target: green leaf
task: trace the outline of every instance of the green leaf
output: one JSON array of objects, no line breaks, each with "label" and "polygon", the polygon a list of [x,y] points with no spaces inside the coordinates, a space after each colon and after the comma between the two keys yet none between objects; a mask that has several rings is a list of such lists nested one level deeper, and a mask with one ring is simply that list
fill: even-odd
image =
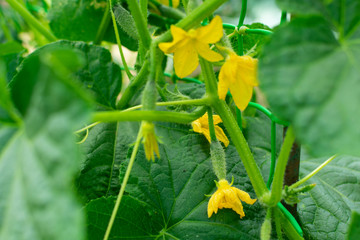
[{"label": "green leaf", "polygon": [[345,36],[353,34],[360,38],[360,33],[358,23],[360,20],[360,0],[300,0],[296,1],[286,0],[277,0],[277,4],[284,10],[297,15],[316,15],[321,16],[326,19],[328,23],[338,30],[341,35]]},{"label": "green leaf", "polygon": [[[107,1],[103,0],[86,0],[82,1],[74,0],[53,0],[51,9],[49,11],[50,26],[54,34],[60,39],[64,39],[80,41],[94,41],[95,38],[107,5]],[[119,27],[119,33],[122,45],[134,51],[137,50],[138,46],[137,40],[128,35],[128,34]],[[115,39],[112,23],[109,21],[106,34],[105,35],[105,39],[109,41],[114,41]]]},{"label": "green leaf", "polygon": [[[113,237],[110,239],[153,239],[152,235],[156,235],[161,229],[161,223],[162,219],[160,213],[155,211],[148,205],[130,196],[123,196],[121,204],[119,208],[118,214],[115,219],[116,224],[113,227],[111,233]],[[94,240],[103,239],[104,235],[105,234],[97,229],[106,229],[108,221],[109,220],[116,201],[116,197],[103,198],[105,197],[93,200],[86,205],[85,209],[88,219],[97,219],[97,222],[93,221],[88,223],[88,232],[89,240],[94,239]]]},{"label": "green leaf", "polygon": [[4,56],[9,54],[13,54],[21,52],[24,49],[20,43],[16,42],[6,42],[8,43],[0,44],[0,56]]},{"label": "green leaf", "polygon": [[6,76],[5,65],[0,59],[0,124],[3,123],[13,123],[16,119],[15,108],[14,110],[13,105],[11,99],[10,94],[7,87]]},{"label": "green leaf", "polygon": [[348,232],[347,240],[356,240],[360,235],[360,214],[357,212],[353,212],[351,217],[351,221]]},{"label": "green leaf", "polygon": [[[74,78],[81,82],[86,89],[90,90],[96,99],[98,103],[106,107],[110,107],[114,108],[115,106],[116,99],[121,89],[122,83],[121,68],[113,62],[109,51],[101,47],[87,44],[83,42],[74,42],[63,40],[46,45],[36,50],[24,60],[22,67],[26,68],[27,64],[31,59],[50,51],[59,50],[57,51],[66,50],[70,50],[77,52],[83,56],[82,63],[79,63],[82,67],[73,66],[70,72]],[[16,82],[18,78],[26,78],[20,69],[19,75],[15,77],[14,81]],[[31,70],[31,74],[35,74],[37,73]]]},{"label": "green leaf", "polygon": [[[251,52],[252,56],[257,56],[261,50],[264,44],[269,38],[269,36],[262,35],[258,34],[245,34],[247,35],[243,35],[243,48],[244,54],[248,53],[250,54]],[[243,25],[251,29],[259,29],[272,30],[267,25],[260,23],[253,23],[249,25]],[[232,47],[236,52],[238,48],[238,43],[236,35],[230,39]],[[226,29],[226,34],[230,34],[234,31],[232,30]]]},{"label": "green leaf", "polygon": [[[156,123],[156,134],[163,141],[160,145],[160,159],[156,159],[154,163],[146,161],[142,145],[138,153],[126,190],[134,200],[141,202],[158,215],[152,217],[155,219],[148,219],[148,211],[145,211],[145,222],[149,221],[149,226],[155,226],[152,231],[138,230],[148,234],[135,239],[155,239],[160,236],[166,239],[191,239],[195,238],[204,239],[259,239],[261,226],[265,212],[258,202],[253,205],[244,204],[246,216],[242,219],[234,211],[227,209],[223,209],[209,219],[207,213],[208,198],[204,194],[212,194],[216,189],[214,182],[216,178],[212,170],[210,157],[209,144],[204,136],[190,131],[190,125],[185,125],[165,123]],[[252,131],[265,133],[265,139],[261,139],[260,144],[252,136],[251,144],[252,150],[257,152],[257,161],[264,171],[269,171],[266,162],[270,160],[269,146],[265,146],[265,140],[270,135],[269,120],[262,115],[253,119],[248,118],[249,137]],[[244,168],[234,147],[230,144],[226,151],[228,175],[228,180],[231,181],[231,175],[236,179],[234,185],[249,193],[254,199],[255,195]],[[131,238],[137,235],[130,230],[138,232],[137,228],[127,226],[131,223],[136,225],[138,220],[132,208],[128,207],[121,208],[122,202],[110,239]],[[113,203],[109,205],[100,199],[88,203],[98,202],[99,204],[96,208],[101,214],[88,215],[88,235],[97,236],[93,239],[103,236],[111,214]],[[127,166],[127,161],[121,158],[120,175],[121,180]],[[125,214],[129,222],[125,226],[120,217]],[[93,133],[99,137],[98,132]],[[94,144],[93,149],[97,148]]]},{"label": "green leaf", "polygon": [[[360,101],[360,60],[359,56],[360,50],[360,11],[353,11],[359,8],[360,2],[357,0],[336,10],[332,19],[336,27],[335,29],[328,21],[321,17],[300,15],[289,23],[279,27],[273,35],[271,41],[264,48],[263,54],[259,62],[259,74],[260,86],[267,98],[274,113],[283,119],[290,121],[293,125],[297,138],[313,156],[323,156],[340,153],[360,156],[360,150],[357,144],[360,140],[360,126],[356,121],[360,116],[360,108],[357,108],[355,103]],[[333,13],[334,9],[324,5],[324,7]],[[343,16],[339,22],[337,18],[339,14]],[[339,1],[332,1],[334,4]]]},{"label": "green leaf", "polygon": [[24,123],[17,128],[2,126],[0,130],[0,142],[7,141],[0,145],[0,184],[1,188],[0,201],[0,239],[16,240],[21,239],[25,240],[44,239],[84,239],[84,220],[78,204],[72,190],[73,177],[79,166],[81,155],[75,143],[74,130],[82,126],[89,117],[89,107],[84,94],[68,78],[66,69],[78,63],[78,55],[71,51],[51,52],[29,59],[27,64],[33,68],[23,68],[25,79],[33,84],[30,89],[23,85],[15,85],[21,89],[12,88],[13,92],[27,94],[29,103],[24,108],[24,104],[20,105],[24,114]]},{"label": "green leaf", "polygon": [[120,187],[119,178],[119,168],[121,163],[127,156],[129,147],[134,143],[137,134],[139,123],[123,122],[118,123],[102,123],[92,128],[86,141],[82,144],[82,148],[85,155],[86,159],[82,166],[81,172],[77,180],[77,188],[84,202],[104,196],[108,196],[117,195]]},{"label": "green leaf", "polygon": [[128,11],[119,4],[114,8],[114,13],[117,22],[124,31],[131,37],[136,40],[138,40],[138,34],[133,17],[132,16]]},{"label": "green leaf", "polygon": [[[345,239],[349,225],[352,211],[360,211],[360,159],[355,157],[344,156],[336,158],[323,169],[308,181],[307,184],[316,183],[316,187],[306,194],[300,197],[301,201],[298,205],[298,209],[304,232],[312,237],[310,239]],[[302,160],[300,166],[300,179],[311,172],[327,159],[321,158],[317,159]]]}]

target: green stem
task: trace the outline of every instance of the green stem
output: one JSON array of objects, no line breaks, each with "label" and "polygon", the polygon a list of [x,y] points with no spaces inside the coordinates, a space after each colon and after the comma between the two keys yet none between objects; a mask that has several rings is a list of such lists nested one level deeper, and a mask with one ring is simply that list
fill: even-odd
[{"label": "green stem", "polygon": [[268,192],[259,168],[256,163],[249,147],[242,133],[237,125],[237,123],[232,114],[229,108],[224,101],[220,100],[215,100],[213,106],[216,111],[220,116],[237,150],[243,163],[252,184],[254,188],[256,195],[260,198],[264,194]]},{"label": "green stem", "polygon": [[[253,29],[247,28],[246,30],[245,28],[245,33],[250,34],[254,34],[267,35],[271,35],[273,32],[269,30],[263,29]],[[231,30],[235,30],[236,28],[236,26],[232,24],[224,23],[223,24],[223,28]]]},{"label": "green stem", "polygon": [[122,96],[118,102],[117,101],[116,108],[119,109],[124,109],[137,91],[144,85],[147,79],[147,77],[149,73],[149,62],[150,61],[146,60],[137,76],[133,79],[125,90]]},{"label": "green stem", "polygon": [[147,14],[148,4],[148,0],[140,0],[139,2],[141,13],[144,17],[145,15],[144,20],[145,18],[145,23],[147,26],[147,16],[146,18]]},{"label": "green stem", "polygon": [[41,22],[37,19],[21,4],[16,0],[6,0],[9,5],[23,17],[26,22],[32,26],[48,40],[51,42],[56,41],[57,41],[57,39],[53,34],[53,33],[43,26]]},{"label": "green stem", "polygon": [[271,119],[271,121],[276,122],[274,123],[280,124],[285,126],[289,126],[289,122],[284,121],[279,119],[272,113],[267,109],[261,105],[257,103],[251,102],[249,102],[249,107],[253,107],[259,110]]},{"label": "green stem", "polygon": [[200,64],[202,71],[203,76],[206,88],[206,93],[210,98],[210,100],[214,99],[218,99],[217,86],[217,82],[214,71],[213,70],[212,64],[208,62],[201,57],[199,57]]},{"label": "green stem", "polygon": [[127,0],[128,5],[132,16],[135,22],[135,24],[139,34],[140,40],[145,48],[148,49],[150,48],[151,40],[151,39],[147,26],[145,18],[141,11],[139,4],[137,0]]},{"label": "green stem", "polygon": [[303,178],[289,187],[289,189],[293,189],[299,186],[307,181],[316,174],[323,168],[333,160],[336,158],[336,154],[328,159],[313,171]]},{"label": "green stem", "polygon": [[270,171],[267,183],[267,187],[269,190],[272,183],[274,174],[276,159],[276,123],[273,121],[271,121],[271,162]]},{"label": "green stem", "polygon": [[122,46],[118,29],[115,17],[113,10],[112,0],[109,0],[110,11],[113,24],[113,26],[117,43],[119,50],[119,51],[124,69],[129,79],[132,79],[133,76],[130,71],[127,65],[127,64],[122,48]]},{"label": "green stem", "polygon": [[109,122],[126,121],[143,121],[141,120],[154,121],[169,122],[182,123],[186,124],[191,122],[202,116],[206,112],[206,107],[201,107],[201,108],[191,113],[184,113],[164,111],[125,111],[127,112],[121,111],[110,111],[96,112],[93,116],[93,121]]},{"label": "green stem", "polygon": [[107,2],[107,5],[102,19],[96,35],[94,42],[95,45],[99,45],[101,42],[105,34],[107,28],[109,24],[111,19],[110,14],[109,2]]},{"label": "green stem", "polygon": [[[207,17],[217,9],[224,3],[228,0],[208,0],[203,2],[200,6],[196,8],[191,12],[184,18],[177,23],[176,26],[181,28],[185,30],[188,30],[196,26],[201,23],[201,21]],[[160,43],[161,42],[167,42],[171,40],[172,38],[171,32],[169,30],[155,40],[156,44]]]},{"label": "green stem", "polygon": [[215,128],[213,119],[212,108],[210,107],[209,106],[207,110],[208,116],[208,120],[209,128],[210,138],[212,142],[218,141],[217,140],[215,132]]},{"label": "green stem", "polygon": [[[196,99],[184,100],[174,101],[162,102],[158,102],[157,101],[156,106],[164,106],[183,105],[205,106],[208,106],[209,104],[209,98],[208,98],[204,97],[206,98]],[[138,106],[131,107],[124,110],[123,111],[123,112],[127,111],[131,111],[140,109],[144,106],[140,105],[136,105]]]},{"label": "green stem", "polygon": [[238,26],[236,27],[240,28],[243,25],[246,14],[247,8],[247,0],[242,0],[242,4],[241,11],[239,19]]},{"label": "green stem", "polygon": [[242,115],[241,110],[236,107],[236,118],[238,126],[242,132]]},{"label": "green stem", "polygon": [[300,236],[303,236],[303,232],[300,226],[294,217],[281,203],[282,202],[278,202],[277,205],[278,208],[284,216],[289,222],[296,231]]},{"label": "green stem", "polygon": [[279,240],[283,240],[282,233],[281,223],[281,219],[279,215],[279,212],[274,210],[274,217],[275,223],[276,233]]},{"label": "green stem", "polygon": [[142,130],[141,132],[142,127],[140,127],[135,144],[129,162],[127,169],[125,173],[117,199],[109,222],[104,236],[104,240],[108,240],[115,218],[120,205],[121,201],[123,195],[131,172],[140,143],[142,136]]},{"label": "green stem", "polygon": [[269,30],[261,29],[247,29],[246,28],[245,33],[250,34],[254,34],[267,35],[271,35],[273,32]]},{"label": "green stem", "polygon": [[[200,84],[204,83],[194,78],[184,77],[186,78],[178,78],[176,75],[176,79],[181,81],[195,83]],[[172,74],[164,72],[164,75],[168,77],[172,77]]]},{"label": "green stem", "polygon": [[295,140],[295,137],[292,126],[290,126],[287,131],[277,162],[274,175],[274,180],[272,185],[271,196],[268,202],[267,202],[269,206],[273,206],[277,204],[281,199],[282,197],[282,191],[284,178],[285,170],[292,147]]},{"label": "green stem", "polygon": [[210,63],[200,58],[200,63],[206,87],[206,95],[210,97],[210,102],[220,116],[223,121],[225,126],[228,131],[233,142],[238,152],[246,170],[253,186],[257,196],[259,197],[268,192],[259,169],[254,159],[250,149],[231,112],[229,108],[224,101],[218,99],[217,88],[217,83],[216,79],[215,74]]},{"label": "green stem", "polygon": [[[178,78],[175,74],[176,79],[181,81],[195,83],[200,84],[204,83],[195,78],[191,78],[187,77],[183,78]],[[170,77],[171,78],[174,74],[169,73],[165,72],[164,73],[163,72],[164,76]],[[123,70],[125,70],[123,66],[121,66],[119,67]],[[133,68],[129,67],[130,70],[136,70]]]},{"label": "green stem", "polygon": [[301,237],[302,232],[302,230],[300,235],[298,231],[297,231],[291,223],[282,213],[279,208],[274,208],[275,213],[276,215],[277,213],[280,218],[281,224],[286,235],[287,235],[288,239],[295,240],[304,240],[302,236]]},{"label": "green stem", "polygon": [[285,23],[287,20],[287,12],[286,11],[282,11],[281,16],[280,24]]},{"label": "green stem", "polygon": [[177,9],[160,4],[155,0],[150,0],[157,8],[160,12],[161,15],[167,18],[175,19],[176,20],[180,20],[187,16],[186,15],[185,13]]},{"label": "green stem", "polygon": [[83,128],[76,131],[74,132],[76,133],[80,133],[93,127],[101,123],[102,122],[95,122]]}]

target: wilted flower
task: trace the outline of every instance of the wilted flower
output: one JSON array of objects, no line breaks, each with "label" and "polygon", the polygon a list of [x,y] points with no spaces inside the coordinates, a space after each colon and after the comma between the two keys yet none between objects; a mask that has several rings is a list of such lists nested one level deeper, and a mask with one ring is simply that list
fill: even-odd
[{"label": "wilted flower", "polygon": [[[208,120],[208,115],[206,112],[203,116],[191,123],[192,126],[194,131],[202,134],[206,137],[209,142],[210,143],[211,143],[211,139],[210,134]],[[229,146],[229,141],[222,128],[216,125],[222,122],[222,121],[219,115],[213,115],[213,119],[215,127],[215,134],[218,140],[224,143],[225,147]]]},{"label": "wilted flower", "polygon": [[155,152],[158,158],[160,158],[159,149],[156,136],[155,133],[154,125],[152,122],[144,121],[142,125],[142,130],[143,142],[145,150],[145,153],[147,160],[151,160],[153,161],[155,160],[154,153]]},{"label": "wilted flower", "polygon": [[212,216],[213,212],[217,213],[219,209],[226,208],[230,208],[240,215],[240,218],[244,217],[245,215],[241,201],[245,202],[252,205],[256,202],[256,199],[251,199],[248,193],[234,187],[231,187],[232,183],[230,185],[226,179],[221,179],[217,184],[218,189],[211,197],[208,204],[208,210],[207,210],[209,219]]}]

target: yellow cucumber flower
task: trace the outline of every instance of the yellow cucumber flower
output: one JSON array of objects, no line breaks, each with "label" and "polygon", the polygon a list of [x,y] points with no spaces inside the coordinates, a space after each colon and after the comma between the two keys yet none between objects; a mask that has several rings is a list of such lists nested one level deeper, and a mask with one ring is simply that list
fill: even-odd
[{"label": "yellow cucumber flower", "polygon": [[[173,8],[177,8],[179,6],[180,0],[172,0],[172,6]],[[169,6],[169,0],[159,0],[157,1],[164,5]]]},{"label": "yellow cucumber flower", "polygon": [[[208,115],[206,112],[203,116],[191,123],[192,127],[195,132],[203,134],[207,139],[211,144],[211,139],[209,129],[208,119]],[[218,126],[216,125],[222,122],[222,120],[219,115],[213,115],[213,119],[215,127],[215,134],[218,140],[224,143],[225,147],[229,146],[229,141],[223,130]]]},{"label": "yellow cucumber flower", "polygon": [[223,60],[223,56],[220,54],[210,49],[209,44],[215,43],[219,41],[223,35],[222,19],[218,16],[215,16],[211,22],[206,26],[196,29],[192,29],[187,32],[180,28],[173,25],[171,25],[171,33],[173,38],[173,42],[161,43],[160,42],[159,47],[165,54],[174,53],[174,64],[175,72],[178,77],[183,78],[189,75],[196,69],[199,64],[199,60],[198,55],[210,62],[215,62]]},{"label": "yellow cucumber flower", "polygon": [[253,87],[258,86],[257,75],[257,66],[258,60],[248,56],[239,56],[232,52],[220,70],[219,77],[218,92],[219,98],[225,100],[226,95],[229,88],[232,95],[234,101],[236,105],[239,109],[243,111],[247,106],[251,99],[253,92]]},{"label": "yellow cucumber flower", "polygon": [[154,153],[155,152],[158,158],[160,158],[159,149],[155,133],[154,128],[154,124],[150,122],[146,121],[144,121],[142,125],[142,131],[143,141],[145,152],[145,153],[147,160],[151,160],[153,161],[155,160]]},{"label": "yellow cucumber flower", "polygon": [[217,184],[218,189],[211,197],[209,201],[207,211],[209,219],[212,216],[213,212],[217,213],[219,209],[226,208],[230,208],[240,215],[240,218],[244,217],[245,215],[241,201],[243,201],[251,205],[255,203],[257,199],[251,199],[248,193],[237,188],[231,187],[232,183],[230,185],[227,180],[221,179]]}]

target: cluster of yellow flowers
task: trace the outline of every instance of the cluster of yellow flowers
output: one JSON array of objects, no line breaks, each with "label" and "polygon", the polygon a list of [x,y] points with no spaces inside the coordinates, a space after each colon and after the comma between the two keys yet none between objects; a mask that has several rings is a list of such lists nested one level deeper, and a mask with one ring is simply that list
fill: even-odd
[{"label": "cluster of yellow flowers", "polygon": [[[210,62],[218,62],[224,59],[223,55],[211,49],[209,44],[215,44],[222,38],[223,34],[222,20],[219,16],[215,16],[209,25],[186,31],[173,25],[171,26],[170,30],[173,38],[172,42],[160,43],[159,48],[166,54],[174,53],[174,64],[175,72],[179,78],[183,78],[191,74],[199,66],[199,56]],[[239,56],[231,50],[228,51],[230,52],[220,70],[218,88],[218,94],[220,99],[224,100],[229,89],[237,107],[242,111],[246,108],[253,94],[253,87],[258,85],[256,73],[257,69],[257,60],[249,56]],[[241,201],[251,204],[255,203],[256,199],[251,199],[248,193],[234,187],[225,179],[220,179],[216,184],[218,189],[211,197],[208,204],[208,218],[212,216],[213,212],[217,213],[218,209],[226,208],[230,208],[240,215],[240,219],[245,216]],[[156,140],[154,136],[146,133],[149,128],[153,134],[154,131],[153,126],[148,125],[144,128],[145,150],[147,158],[154,160],[154,151],[159,156],[159,152]],[[204,135],[210,143],[211,141],[209,130],[208,116],[207,113],[192,123],[193,130]],[[229,141],[222,129],[216,125],[222,122],[220,116],[214,115],[215,135],[227,148]],[[169,5],[169,0],[160,0],[162,4]],[[174,7],[178,7],[179,1],[172,1]]]},{"label": "cluster of yellow flowers", "polygon": [[[225,59],[222,55],[210,49],[209,45],[217,42],[222,38],[223,34],[222,20],[219,16],[215,16],[211,22],[206,26],[200,27],[196,29],[192,29],[187,32],[180,28],[172,25],[170,29],[173,37],[173,41],[168,43],[160,43],[159,47],[165,54],[174,53],[174,63],[175,73],[181,78],[188,76],[196,69],[199,64],[199,56],[211,62],[217,62]],[[220,70],[219,76],[218,91],[219,98],[224,100],[229,88],[235,103],[240,110],[244,110],[247,106],[253,93],[253,87],[258,85],[256,73],[257,69],[257,60],[249,56],[239,56],[230,50],[231,52]]]}]

